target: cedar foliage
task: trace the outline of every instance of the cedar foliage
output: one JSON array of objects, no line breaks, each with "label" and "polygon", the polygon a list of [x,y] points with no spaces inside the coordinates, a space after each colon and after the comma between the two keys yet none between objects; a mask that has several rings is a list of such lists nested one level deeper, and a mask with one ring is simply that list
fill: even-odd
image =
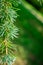
[{"label": "cedar foliage", "polygon": [[15,60],[14,52],[15,48],[14,50],[14,43],[13,45],[12,41],[15,37],[16,39],[18,35],[18,28],[14,25],[14,21],[15,22],[18,15],[16,11],[19,9],[17,7],[20,2],[20,0],[0,0],[0,63],[3,65],[12,65],[12,64]]}]

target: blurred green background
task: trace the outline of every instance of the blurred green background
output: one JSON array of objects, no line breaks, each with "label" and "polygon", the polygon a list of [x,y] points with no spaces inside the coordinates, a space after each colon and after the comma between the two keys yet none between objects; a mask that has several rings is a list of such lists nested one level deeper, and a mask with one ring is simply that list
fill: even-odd
[{"label": "blurred green background", "polygon": [[[38,1],[36,0],[22,0],[22,3],[18,6],[20,10],[18,12],[19,15],[17,19],[17,22],[15,22],[15,26],[16,24],[19,29],[19,34],[18,39],[15,39],[15,44],[17,51],[15,52],[15,56],[16,55],[18,59],[16,63],[13,65],[43,65],[43,0],[42,1],[41,0]],[[41,1],[41,2],[41,3],[39,2]],[[22,60],[21,61],[21,59],[22,59]]]}]

